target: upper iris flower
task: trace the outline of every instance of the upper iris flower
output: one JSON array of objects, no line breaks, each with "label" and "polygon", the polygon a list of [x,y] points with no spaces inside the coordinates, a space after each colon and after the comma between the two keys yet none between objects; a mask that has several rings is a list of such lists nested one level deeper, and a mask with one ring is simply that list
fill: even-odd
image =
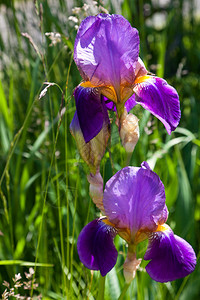
[{"label": "upper iris flower", "polygon": [[165,202],[165,194],[164,187],[158,175],[152,171],[146,162],[142,162],[141,168],[133,167],[126,167],[115,174],[106,184],[103,197],[103,206],[106,217],[94,220],[84,227],[79,236],[77,246],[79,257],[83,264],[88,268],[94,270],[100,270],[102,276],[104,276],[113,268],[116,263],[118,254],[113,242],[115,235],[118,234],[128,243],[128,249],[127,258],[124,264],[124,273],[126,281],[129,282],[134,278],[136,271],[142,259],[136,259],[136,249],[138,244],[148,238],[148,247],[144,257],[145,260],[150,260],[146,267],[147,273],[155,280],[161,282],[172,281],[186,276],[194,270],[196,263],[196,256],[191,245],[181,238],[175,235],[169,226],[165,224],[168,216],[168,212]]},{"label": "upper iris flower", "polygon": [[[80,126],[79,127],[86,143],[95,137],[102,129],[108,117],[108,113],[104,106],[105,102],[112,101],[116,107],[119,119],[122,115],[126,105],[128,112],[134,105],[139,104],[156,116],[164,125],[169,135],[177,126],[180,119],[180,111],[179,98],[176,90],[172,87],[163,79],[149,75],[142,61],[139,57],[139,37],[137,29],[131,27],[130,23],[121,15],[100,14],[96,16],[91,16],[82,21],[77,34],[74,47],[74,60],[84,81],[75,89],[75,97],[77,112],[77,120]],[[92,95],[94,90],[97,100],[95,105],[95,97],[88,97],[88,94]]]}]

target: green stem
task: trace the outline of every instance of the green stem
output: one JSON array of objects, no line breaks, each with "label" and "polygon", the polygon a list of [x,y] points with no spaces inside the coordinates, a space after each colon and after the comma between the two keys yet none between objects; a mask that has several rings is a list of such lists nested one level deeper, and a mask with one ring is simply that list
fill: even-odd
[{"label": "green stem", "polygon": [[[69,214],[70,210],[69,206],[68,189],[69,184],[68,173],[68,131],[68,114],[67,112],[64,116],[65,135],[64,141],[65,145],[65,163],[66,185],[66,198],[67,216],[67,227],[66,225],[67,235],[66,239],[67,241],[67,252],[66,257],[67,255],[66,262],[67,270],[70,270],[70,241],[69,243],[70,231],[69,229],[70,225],[70,218]],[[73,59],[73,55],[72,53],[70,60],[69,67],[67,73],[66,87],[65,94],[66,99],[67,99],[68,93],[68,88],[69,78],[71,67],[71,66]],[[66,110],[68,109],[67,105],[68,105],[67,101],[65,104]],[[67,296],[68,298],[68,293]]]},{"label": "green stem", "polygon": [[119,300],[123,300],[126,293],[130,285],[130,283],[126,283],[124,286],[124,287],[121,294],[118,299]]},{"label": "green stem", "polygon": [[122,115],[124,111],[124,103],[117,103],[116,105],[118,117],[120,121],[120,118]]},{"label": "green stem", "polygon": [[99,293],[97,299],[98,300],[103,300],[104,298],[105,283],[105,280],[106,276],[102,277],[100,274],[99,287]]}]

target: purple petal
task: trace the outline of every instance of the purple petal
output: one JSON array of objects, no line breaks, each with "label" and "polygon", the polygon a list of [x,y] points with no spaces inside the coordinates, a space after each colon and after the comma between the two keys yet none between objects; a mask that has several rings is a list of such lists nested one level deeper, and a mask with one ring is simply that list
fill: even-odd
[{"label": "purple petal", "polygon": [[89,80],[94,86],[105,85],[110,85],[114,87],[116,91],[119,89],[120,85],[124,85],[133,84],[135,79],[135,70],[138,59],[139,47],[139,40],[138,31],[134,28],[132,28],[129,22],[123,17],[118,15],[98,14],[100,15],[87,17],[81,24],[75,41],[74,50],[74,59],[84,80]]},{"label": "purple petal", "polygon": [[143,163],[141,168],[133,167],[126,167],[118,172],[106,183],[103,202],[106,214],[111,222],[115,224],[119,228],[129,228],[131,232],[133,238],[138,230],[152,231],[156,229],[164,214],[166,217],[165,198],[165,194],[164,187],[158,175],[152,171],[146,163]]},{"label": "purple petal", "polygon": [[106,224],[99,219],[95,219],[84,227],[80,234],[78,238],[77,247],[79,257],[82,263],[88,268],[92,270],[100,270],[102,276],[105,276],[114,266],[116,264],[118,253],[113,243],[113,240],[116,234],[114,228]]},{"label": "purple petal", "polygon": [[86,143],[87,143],[92,139],[99,133],[102,128],[103,124],[103,122],[109,123],[109,119],[106,107],[101,95],[97,88],[91,88],[89,87],[85,88],[79,85],[75,90],[74,95],[76,103],[77,113],[81,130]]},{"label": "purple petal", "polygon": [[158,224],[161,225],[165,223],[166,223],[166,222],[168,218],[168,209],[166,205],[166,203],[163,209],[162,213],[158,221]]},{"label": "purple petal", "polygon": [[[125,106],[127,112],[129,112],[137,103],[135,101],[135,96],[134,94],[126,101],[124,106]],[[116,113],[117,109],[116,111],[116,106],[112,100],[111,102],[108,98],[104,97],[104,98],[106,105],[107,109],[110,110],[115,111]]]},{"label": "purple petal", "polygon": [[166,129],[169,134],[178,126],[181,114],[180,109],[179,97],[176,90],[171,86],[163,79],[153,76],[141,76],[136,81],[136,86],[134,87],[134,91],[136,94],[136,102],[148,110],[160,120],[164,125]]},{"label": "purple petal", "polygon": [[147,75],[148,71],[147,71],[143,62],[139,56],[136,66],[135,75],[136,76],[138,77]]},{"label": "purple petal", "polygon": [[149,240],[149,245],[144,257],[145,260],[151,260],[146,267],[146,270],[152,279],[159,282],[166,282],[175,280],[186,276],[194,271],[196,263],[196,256],[193,249],[190,244],[183,239],[175,235],[172,230],[168,227],[166,230],[153,233]]},{"label": "purple petal", "polygon": [[77,112],[76,110],[72,120],[70,124],[70,129],[71,133],[75,138],[75,136],[77,133],[81,135],[82,137],[82,132],[80,126],[77,114]]},{"label": "purple petal", "polygon": [[128,113],[136,104],[137,104],[135,100],[135,95],[133,94],[125,103],[125,107]]},{"label": "purple petal", "polygon": [[118,111],[116,110],[116,106],[114,102],[107,98],[108,97],[103,96],[105,103],[107,109],[112,111],[116,111],[114,112]]}]

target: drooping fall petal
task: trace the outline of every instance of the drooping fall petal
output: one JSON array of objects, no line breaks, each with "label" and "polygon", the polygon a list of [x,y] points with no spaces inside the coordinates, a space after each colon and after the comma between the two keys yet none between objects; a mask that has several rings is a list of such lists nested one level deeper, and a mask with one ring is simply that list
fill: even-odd
[{"label": "drooping fall petal", "polygon": [[166,282],[175,280],[186,276],[193,272],[196,264],[196,256],[192,246],[183,239],[176,235],[174,235],[173,231],[167,226],[164,231],[157,231],[151,234],[149,241],[149,245],[144,257],[145,260],[151,260],[146,267],[146,270],[152,279],[159,282]]},{"label": "drooping fall petal", "polygon": [[87,143],[97,135],[101,130],[103,126],[103,123],[109,124],[109,119],[105,102],[98,88],[88,87],[82,87],[80,84],[75,90],[74,95],[76,104],[77,114],[79,122],[80,127],[85,141]]},{"label": "drooping fall petal", "polygon": [[179,97],[176,90],[171,86],[163,79],[158,77],[152,76],[142,76],[137,78],[135,84],[134,91],[136,95],[135,99],[136,103],[140,105],[147,110],[148,110],[160,120],[165,126],[168,133],[171,134],[172,131],[175,130],[179,123],[181,114],[180,109]]},{"label": "drooping fall petal", "polygon": [[113,243],[113,240],[116,234],[115,230],[110,226],[106,224],[99,219],[95,219],[84,227],[79,236],[77,244],[77,248],[80,260],[86,267],[92,270],[100,270],[102,276],[105,276],[114,266],[116,264],[118,253]]}]

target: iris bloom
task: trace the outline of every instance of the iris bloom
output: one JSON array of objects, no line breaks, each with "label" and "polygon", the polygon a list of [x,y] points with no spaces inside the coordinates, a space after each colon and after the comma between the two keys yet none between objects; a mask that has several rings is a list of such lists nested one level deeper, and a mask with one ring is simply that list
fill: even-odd
[{"label": "iris bloom", "polygon": [[136,259],[136,249],[138,244],[148,238],[148,246],[143,259],[151,261],[146,265],[146,270],[150,277],[156,281],[163,282],[172,281],[186,276],[194,270],[196,263],[196,256],[192,247],[183,239],[175,235],[169,226],[165,222],[167,221],[168,211],[165,202],[165,194],[164,187],[158,175],[152,171],[146,162],[143,162],[140,168],[136,167],[126,167],[115,174],[106,184],[103,197],[103,203],[104,211],[107,217],[94,220],[84,227],[79,236],[77,246],[79,257],[83,264],[88,268],[94,270],[100,270],[101,275],[105,276],[116,264],[118,253],[113,242],[115,236],[118,234],[128,243],[128,249],[127,258],[124,264],[124,273],[126,281],[129,282],[133,279],[136,271],[140,263],[141,259]]},{"label": "iris bloom", "polygon": [[180,119],[180,113],[179,98],[176,90],[172,87],[163,79],[149,75],[142,61],[139,57],[139,35],[136,29],[131,27],[130,23],[121,15],[100,14],[96,16],[91,16],[82,21],[77,34],[74,47],[74,60],[84,81],[76,88],[74,96],[76,103],[76,121],[80,124],[75,128],[80,131],[86,144],[102,130],[104,126],[108,127],[108,114],[105,108],[105,102],[108,109],[114,106],[117,111],[119,119],[122,115],[124,110],[124,106],[129,110],[138,104],[148,110],[160,120],[164,125],[169,135],[177,126]]}]

